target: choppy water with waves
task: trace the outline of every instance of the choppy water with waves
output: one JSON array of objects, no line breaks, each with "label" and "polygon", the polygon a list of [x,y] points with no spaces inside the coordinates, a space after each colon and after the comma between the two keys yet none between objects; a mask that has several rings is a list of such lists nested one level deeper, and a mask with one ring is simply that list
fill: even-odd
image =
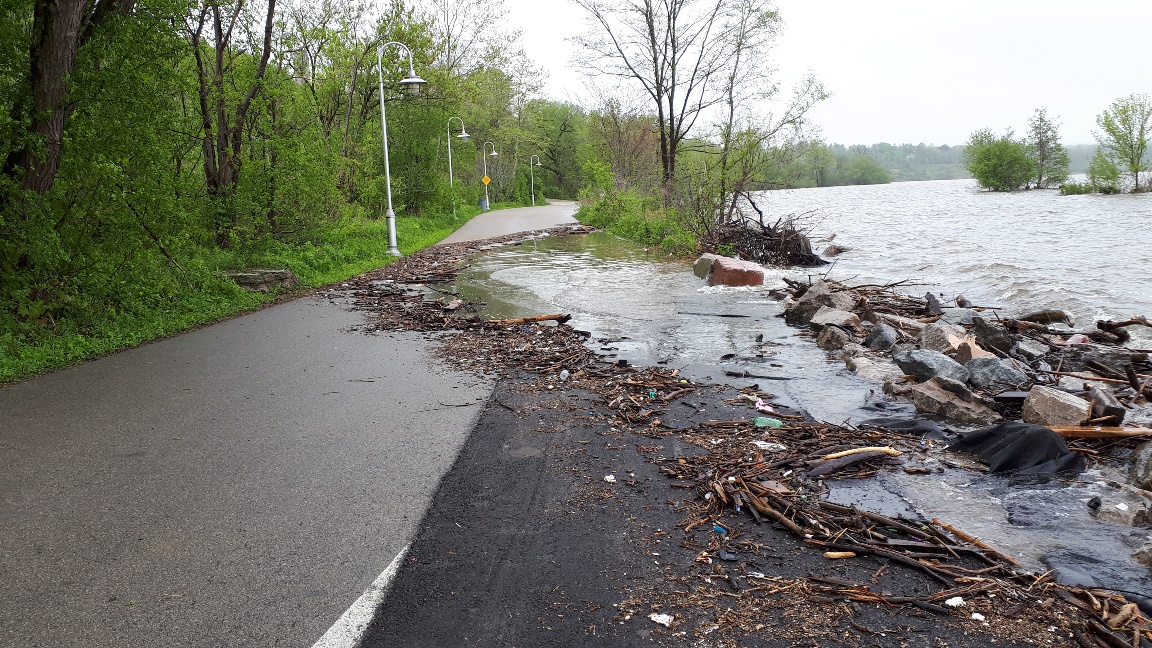
[{"label": "choppy water with waves", "polygon": [[[1002,306],[1012,310],[1054,307],[1073,311],[1085,323],[1100,318],[1152,313],[1152,266],[1149,262],[1152,196],[1060,197],[1048,192],[996,195],[977,193],[968,180],[779,192],[766,201],[776,213],[820,212],[819,231],[837,232],[836,243],[855,248],[837,261],[832,277],[862,283],[917,278],[928,284],[918,289],[964,294],[977,304]],[[781,284],[784,274],[806,275],[810,270],[770,270],[767,286],[759,288],[709,288],[692,274],[690,265],[603,234],[530,241],[494,249],[476,258],[455,286],[463,298],[486,302],[487,317],[518,317],[560,312],[572,313],[571,326],[591,332],[590,346],[610,358],[679,368],[689,378],[745,386],[753,383],[777,395],[776,402],[803,409],[820,421],[855,423],[878,416],[913,416],[910,406],[883,402],[878,385],[861,380],[779,318],[783,308],[766,290]],[[1017,483],[1007,478],[952,468],[929,477],[884,472],[877,479],[838,483],[829,497],[887,513],[943,519],[985,539],[1039,573],[1054,568],[1064,582],[1152,593],[1152,573],[1129,557],[1149,537],[1149,531],[1092,519],[1086,501],[1113,491],[1103,480],[1119,476],[1088,473],[1071,482]]]},{"label": "choppy water with waves", "polygon": [[[909,279],[924,285],[907,289],[907,293],[942,292],[949,298],[962,293],[976,305],[1003,306],[1013,313],[1054,307],[1072,312],[1081,326],[1102,319],[1122,319],[1135,315],[1152,316],[1152,194],[1061,196],[1053,190],[1000,193],[980,191],[973,180],[946,180],[762,192],[756,195],[761,208],[767,207],[769,220],[788,214],[802,215],[812,226],[814,240],[835,234],[834,243],[850,250],[836,259],[830,278],[863,283],[881,283]],[[1152,333],[1131,328],[1146,343],[1152,343]]]}]

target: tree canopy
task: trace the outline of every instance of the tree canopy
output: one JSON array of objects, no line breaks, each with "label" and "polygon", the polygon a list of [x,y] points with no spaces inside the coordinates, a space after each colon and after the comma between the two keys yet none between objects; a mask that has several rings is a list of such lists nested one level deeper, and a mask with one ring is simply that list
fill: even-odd
[{"label": "tree canopy", "polygon": [[1140,180],[1140,173],[1148,168],[1147,154],[1148,150],[1149,129],[1152,124],[1152,102],[1146,94],[1133,94],[1115,101],[1097,117],[1097,125],[1100,130],[1096,132],[1096,138],[1101,148],[1111,161],[1131,176],[1133,192],[1143,190]]},{"label": "tree canopy", "polygon": [[998,137],[989,129],[982,129],[973,133],[965,147],[963,163],[981,187],[993,191],[1013,191],[1024,188],[1034,176],[1036,164],[1029,156],[1027,146],[1024,142],[1015,140],[1010,132]]}]

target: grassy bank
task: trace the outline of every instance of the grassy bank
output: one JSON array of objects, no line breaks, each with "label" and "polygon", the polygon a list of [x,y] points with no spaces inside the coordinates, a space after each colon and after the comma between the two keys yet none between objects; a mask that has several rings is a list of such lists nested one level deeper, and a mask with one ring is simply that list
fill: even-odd
[{"label": "grassy bank", "polygon": [[[221,270],[249,267],[288,268],[301,278],[300,291],[331,284],[386,265],[396,259],[387,254],[387,228],[385,220],[349,219],[315,228],[305,239],[288,242],[267,238],[231,250],[200,246],[191,241],[166,243],[167,258],[159,248],[141,251],[132,262],[132,273],[88,277],[87,303],[76,303],[64,318],[48,313],[0,320],[0,383],[11,382],[139,344],[260,307],[283,296],[276,293],[249,293],[216,273]],[[480,212],[477,207],[461,207],[455,219],[451,214],[397,218],[397,237],[402,254],[409,254],[437,243]],[[508,204],[493,208],[519,206]]]},{"label": "grassy bank", "polygon": [[699,243],[695,236],[681,225],[674,211],[663,209],[655,199],[643,197],[632,191],[610,192],[596,200],[583,199],[582,204],[575,217],[583,223],[603,229],[620,237],[643,245],[659,247],[676,256],[691,256],[698,250]]}]

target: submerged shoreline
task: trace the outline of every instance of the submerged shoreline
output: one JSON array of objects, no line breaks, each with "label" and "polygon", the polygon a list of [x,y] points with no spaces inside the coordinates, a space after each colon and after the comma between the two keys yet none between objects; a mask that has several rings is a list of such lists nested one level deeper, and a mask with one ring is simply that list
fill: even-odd
[{"label": "submerged shoreline", "polygon": [[[487,323],[472,310],[477,306],[450,295],[438,295],[425,290],[410,290],[404,282],[449,282],[455,275],[453,264],[461,262],[481,246],[437,250],[424,259],[410,257],[384,273],[374,273],[357,282],[356,289],[362,308],[372,311],[375,321],[368,328],[372,330],[386,330],[395,327],[432,331],[457,330],[461,332],[446,339],[446,352],[470,369],[497,371],[506,375],[527,370],[527,377],[518,378],[536,397],[538,404],[531,410],[538,410],[545,400],[567,393],[572,389],[587,390],[602,396],[592,399],[592,404],[586,414],[597,422],[600,437],[616,438],[628,445],[652,447],[664,444],[643,442],[639,438],[668,439],[694,439],[680,450],[690,446],[698,448],[680,457],[663,457],[680,465],[697,460],[692,455],[721,458],[728,453],[749,453],[749,439],[767,444],[778,443],[786,448],[789,443],[788,433],[811,429],[835,430],[835,426],[822,428],[803,427],[802,416],[778,405],[776,411],[785,424],[781,430],[767,430],[751,423],[757,412],[748,412],[749,402],[722,404],[716,396],[702,399],[702,395],[716,389],[699,382],[680,377],[675,370],[659,368],[640,370],[622,368],[606,362],[588,348],[583,337],[573,331],[566,333],[567,327],[542,327],[538,324],[522,323]],[[736,592],[736,599],[750,603],[757,600],[758,609],[778,609],[764,618],[780,621],[778,606],[763,607],[757,592],[774,590],[778,593],[786,591],[802,596],[805,605],[842,615],[860,607],[860,601],[867,601],[881,592],[852,594],[846,582],[858,587],[864,580],[846,580],[828,590],[826,581],[814,592],[811,578],[796,577],[767,586],[757,585],[766,574],[760,566],[767,546],[747,534],[769,533],[772,524],[762,525],[741,512],[741,507],[717,506],[720,496],[707,497],[717,476],[684,474],[689,492],[679,491],[673,496],[678,498],[695,491],[694,496],[678,505],[714,521],[715,530],[709,531],[709,525],[686,522],[680,548],[688,553],[674,552],[678,558],[668,567],[673,573],[663,575],[664,586],[672,588],[659,596],[660,589],[647,591],[648,600],[637,606],[637,602],[628,603],[630,612],[614,620],[618,623],[640,623],[650,638],[694,635],[699,637],[714,636],[717,642],[738,640],[744,645],[788,645],[771,639],[755,644],[746,643],[750,637],[761,637],[760,630],[767,626],[762,623],[756,629],[755,616],[735,618],[729,605],[716,608],[714,598],[706,595],[702,598],[666,600],[659,598],[683,589],[685,585],[674,585],[688,577],[693,584],[689,588],[702,587],[701,594],[718,587],[717,596],[730,597]],[[948,645],[979,645],[983,640],[972,643],[959,638],[971,633],[974,637],[987,633],[1005,640],[1011,645],[1049,645],[1037,629],[1032,631],[1036,644],[1026,636],[1004,634],[1007,627],[1020,625],[1019,610],[997,609],[996,605],[979,607],[981,616],[996,615],[1002,619],[1002,626],[990,626],[970,623],[974,617],[966,613],[958,616],[936,603],[937,609],[927,611],[922,607],[910,606],[911,612],[900,612],[897,616],[929,614],[929,620],[940,614],[958,625],[940,624],[955,633]],[[848,475],[863,476],[891,471],[895,460],[885,453],[879,453],[884,456],[869,457],[848,469]],[[1095,633],[1091,624],[1073,627],[1067,624],[1079,608],[1048,604],[1050,613],[1060,609],[1063,616],[1049,619],[1065,629],[1068,642],[1078,632]],[[803,548],[802,543],[792,553],[793,559],[808,555],[806,564],[813,568],[824,565],[835,573],[843,573],[817,552]],[[793,511],[785,505],[784,515],[806,535],[806,527],[817,524],[803,506]],[[914,453],[909,457],[920,457],[914,437],[888,432],[890,442],[907,449],[892,452]],[[724,411],[734,424],[716,426],[710,419],[674,422],[682,416],[716,416],[718,411]],[[870,559],[848,559],[850,563],[875,571],[878,566],[883,572],[894,559],[888,556],[878,563]],[[673,619],[665,629],[661,620],[634,619],[641,613],[647,614],[646,606],[656,614],[670,614]],[[736,564],[721,568],[724,563],[714,561],[715,552],[728,552],[737,557]],[[1030,582],[1042,592],[1056,587],[1049,576]],[[794,469],[786,468],[787,462],[803,461],[805,456],[793,456],[775,470],[777,475],[794,474]],[[720,570],[711,578],[705,575],[691,576],[692,570],[702,565]],[[1000,579],[993,589],[983,591],[988,594],[1008,586],[1004,592],[1015,591],[1008,580]],[[786,483],[791,483],[793,495],[783,495],[789,501],[796,492],[793,487],[809,488],[807,478],[799,482],[787,482],[790,476],[785,476]],[[753,389],[751,394],[768,403],[772,401],[771,393]],[[922,594],[911,597],[910,601],[931,605],[932,596]],[[728,491],[728,497],[738,492],[767,494],[749,483],[748,490]],[[605,479],[601,486],[609,498],[617,487]],[[618,606],[633,599],[618,592],[608,596],[622,599],[612,602]],[[624,383],[637,385],[636,389],[628,388],[629,395],[617,392]],[[868,636],[867,625],[865,630],[848,630],[859,638]],[[490,409],[507,409],[506,404],[498,401],[489,405]],[[850,517],[835,524],[848,524],[844,529],[856,528]],[[979,600],[991,603],[996,599],[978,593]],[[919,586],[905,581],[907,588],[925,588],[926,581]],[[815,538],[824,537],[817,527],[811,527]],[[576,443],[598,442],[594,435]],[[733,590],[734,584],[748,578],[747,584]],[[1060,590],[1075,598],[1077,589]],[[509,411],[527,412],[526,408],[513,406]],[[660,464],[661,454],[647,459]],[[443,297],[442,301],[430,301],[429,296]],[[722,491],[727,490],[726,482],[720,480]],[[779,546],[779,538],[768,545]],[[402,316],[395,315],[398,310],[407,312]],[[734,411],[743,415],[738,419],[733,416]],[[664,521],[662,533],[669,533]],[[826,492],[821,485],[815,493]],[[567,376],[561,377],[560,370],[568,372]],[[769,384],[761,383],[763,389],[769,389]],[[891,567],[900,573],[907,575],[897,567]],[[483,246],[491,249],[491,241]],[[504,340],[509,333],[515,337]],[[400,302],[404,308],[394,308]],[[436,293],[451,292],[437,289]],[[923,519],[915,524],[926,524]],[[709,560],[701,562],[702,555]],[[855,535],[861,531],[848,531]]]}]

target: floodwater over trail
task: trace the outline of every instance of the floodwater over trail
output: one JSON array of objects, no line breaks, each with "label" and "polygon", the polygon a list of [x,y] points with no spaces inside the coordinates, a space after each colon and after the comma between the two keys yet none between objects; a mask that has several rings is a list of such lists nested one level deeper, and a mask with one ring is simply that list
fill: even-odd
[{"label": "floodwater over trail", "polygon": [[[805,410],[819,421],[853,423],[879,416],[913,416],[909,406],[883,402],[878,384],[862,381],[779,318],[784,308],[767,293],[786,274],[803,277],[809,270],[775,271],[764,288],[710,288],[692,274],[690,265],[603,234],[548,238],[497,248],[473,260],[470,268],[460,274],[457,286],[462,298],[487,302],[486,317],[518,317],[562,312],[574,315],[568,325],[591,333],[590,346],[610,359],[624,359],[634,364],[678,367],[686,377],[741,386],[755,384],[779,397],[775,401]],[[859,483],[834,482],[831,500],[859,504],[885,513],[938,518],[961,527],[1021,559],[1026,567],[1040,573],[1054,567],[1065,581],[1137,592],[1152,592],[1152,574],[1128,556],[1148,537],[1148,530],[1097,521],[1089,516],[1086,501],[1111,489],[1102,481],[1110,475],[1087,473],[1077,482],[1021,482],[964,470],[952,469],[926,477],[887,472]],[[841,234],[836,242],[864,249],[870,244]]]}]

